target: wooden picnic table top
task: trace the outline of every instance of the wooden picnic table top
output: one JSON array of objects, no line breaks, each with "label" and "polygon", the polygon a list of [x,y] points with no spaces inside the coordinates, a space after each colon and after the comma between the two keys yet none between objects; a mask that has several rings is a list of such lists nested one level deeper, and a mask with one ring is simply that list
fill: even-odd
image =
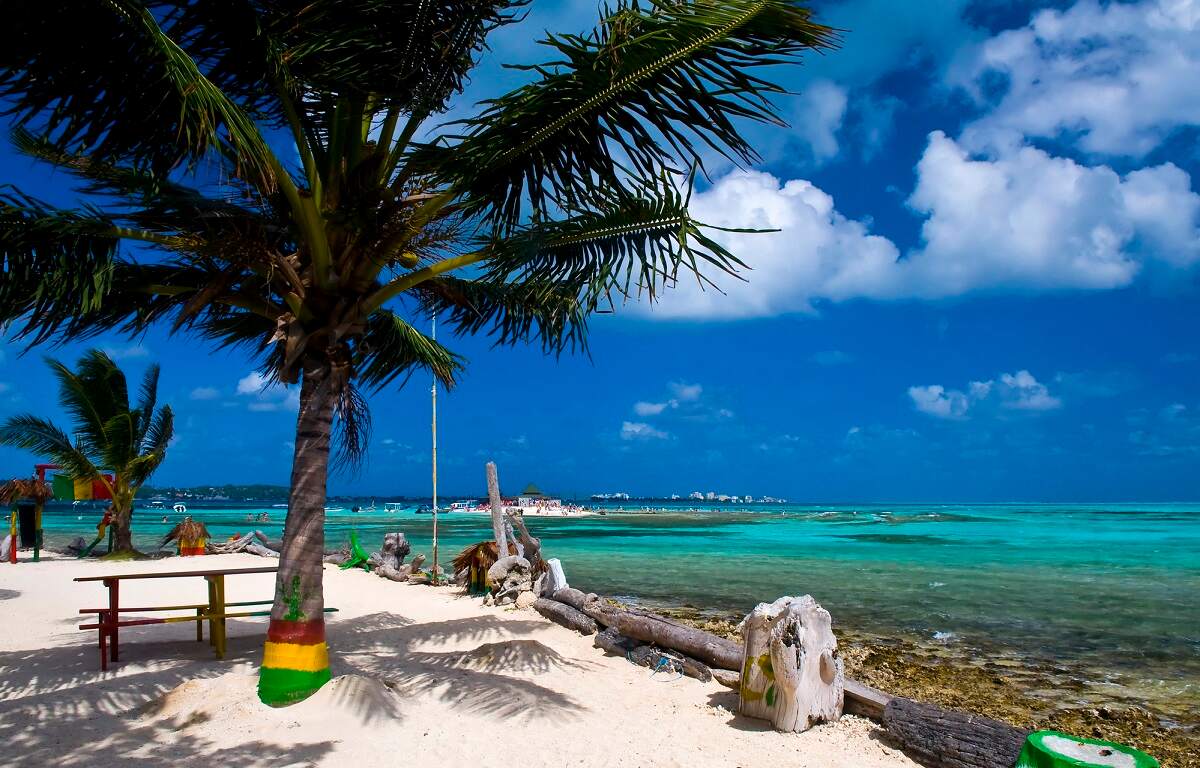
[{"label": "wooden picnic table top", "polygon": [[261,567],[216,569],[189,571],[178,571],[143,573],[125,574],[116,574],[105,576],[77,577],[72,580],[76,582],[83,582],[117,580],[167,578],[210,576],[219,576],[262,573],[273,573],[278,571],[278,566],[265,566]]}]

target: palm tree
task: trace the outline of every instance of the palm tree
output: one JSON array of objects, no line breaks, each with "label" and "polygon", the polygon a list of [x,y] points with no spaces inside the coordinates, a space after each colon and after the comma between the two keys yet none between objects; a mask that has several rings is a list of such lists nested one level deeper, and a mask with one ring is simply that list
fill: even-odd
[{"label": "palm tree", "polygon": [[[133,553],[131,530],[133,502],[138,491],[165,459],[169,442],[173,435],[173,412],[169,406],[156,407],[159,367],[151,365],[144,375],[136,404],[131,406],[125,375],[111,358],[101,350],[91,350],[82,357],[73,371],[57,360],[48,359],[47,363],[59,383],[60,402],[73,421],[74,442],[69,433],[48,420],[29,414],[13,416],[0,425],[0,444],[29,450],[58,464],[73,478],[101,482],[113,499],[114,553]],[[104,475],[104,469],[112,473],[111,481]]]},{"label": "palm tree", "polygon": [[702,151],[749,164],[757,155],[735,126],[739,120],[781,123],[769,99],[784,92],[765,71],[835,42],[796,0],[615,0],[589,34],[548,34],[542,42],[555,60],[524,70],[528,82],[454,122],[438,124],[497,29],[522,21],[525,0],[115,0],[81,3],[9,0],[0,39],[0,98],[14,122],[17,149],[78,177],[87,203],[68,210],[11,189],[0,193],[0,324],[11,322],[30,343],[86,337],[113,330],[134,335],[159,322],[253,352],[267,377],[301,387],[289,505],[260,688],[263,700],[278,704],[302,699],[328,680],[322,593],[323,510],[335,420],[340,425],[340,460],[358,459],[369,435],[362,395],[426,369],[449,388],[462,370],[462,358],[417,330],[434,314],[459,334],[489,333],[498,344],[539,343],[550,353],[586,348],[587,316],[629,298],[652,300],[681,276],[706,283],[713,272],[734,273],[742,266],[686,208]]}]

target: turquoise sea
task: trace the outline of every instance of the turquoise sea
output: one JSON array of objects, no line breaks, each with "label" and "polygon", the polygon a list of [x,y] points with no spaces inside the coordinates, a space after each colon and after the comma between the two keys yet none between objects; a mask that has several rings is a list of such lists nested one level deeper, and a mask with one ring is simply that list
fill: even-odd
[{"label": "turquoise sea", "polygon": [[[692,606],[723,615],[745,613],[760,601],[809,592],[831,612],[837,626],[868,635],[905,638],[937,646],[965,659],[982,657],[1055,667],[1119,698],[1161,702],[1172,712],[1200,710],[1200,504],[938,504],[874,504],[870,505],[769,505],[692,512],[681,505],[649,514],[607,505],[607,515],[582,518],[531,518],[528,523],[547,557],[560,557],[572,586],[652,604]],[[329,502],[343,510],[327,513],[327,547],[338,545],[356,528],[368,548],[377,548],[385,531],[403,530],[416,552],[430,553],[431,520],[414,509],[389,514],[379,498],[377,512],[352,513],[353,502]],[[189,513],[206,524],[216,539],[255,528],[279,539],[285,510],[268,506],[188,502]],[[490,537],[490,519],[482,514],[439,514],[440,560],[446,564],[463,546]],[[100,510],[51,504],[44,519],[48,545],[61,544],[93,531]],[[179,517],[173,511],[139,509],[135,514],[136,542],[148,552]],[[265,512],[271,522],[245,522]]]}]

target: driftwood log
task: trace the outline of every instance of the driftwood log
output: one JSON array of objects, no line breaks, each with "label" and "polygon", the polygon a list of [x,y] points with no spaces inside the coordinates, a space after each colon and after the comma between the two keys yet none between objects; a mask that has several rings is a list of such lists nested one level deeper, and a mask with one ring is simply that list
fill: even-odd
[{"label": "driftwood log", "polygon": [[929,768],[1012,768],[1029,732],[989,718],[945,709],[896,696],[885,707],[883,722],[889,736],[899,743],[910,755]]},{"label": "driftwood log", "polygon": [[508,544],[504,524],[502,502],[500,494],[497,468],[494,462],[487,462],[486,471],[489,501],[491,512],[494,540],[497,546],[497,553],[508,553]]},{"label": "driftwood log", "polygon": [[742,664],[742,683],[739,693],[739,709],[742,715],[771,721],[776,730],[802,732],[819,723],[837,720],[842,715],[844,679],[843,662],[838,656],[837,643],[831,627],[831,616],[810,595],[799,597],[782,597],[772,603],[760,603],[742,622],[745,652]]},{"label": "driftwood log", "polygon": [[[542,558],[540,538],[534,537],[529,531],[522,515],[506,514],[507,519],[512,523],[508,529],[508,533],[512,539],[512,524],[520,532],[516,542],[519,554],[530,562],[533,575],[538,576],[546,572],[547,562]],[[562,586],[567,586],[564,579]]]},{"label": "driftwood log", "polygon": [[622,636],[615,629],[609,628],[595,636],[594,645],[616,655],[622,655],[633,664],[655,670],[673,671],[706,682],[713,680],[713,674],[708,666],[683,654],[667,652]]},{"label": "driftwood log", "polygon": [[584,593],[580,590],[569,587],[556,590],[552,593],[547,593],[549,597],[559,602],[564,603],[582,612],[590,601],[598,601],[599,597],[593,593]]},{"label": "driftwood log", "polygon": [[223,542],[209,542],[207,549],[214,554],[229,554],[243,552],[260,556],[278,558],[279,554],[278,549],[261,531],[257,530],[234,539]]},{"label": "driftwood log", "polygon": [[604,626],[613,628],[623,636],[676,651],[699,660],[707,665],[725,669],[740,670],[742,658],[742,645],[649,612],[636,609],[621,609],[597,599],[586,602],[583,611]]},{"label": "driftwood log", "polygon": [[534,609],[543,616],[560,625],[578,632],[584,635],[593,635],[597,633],[597,626],[595,621],[590,617],[569,605],[553,600],[539,597],[533,605]]}]

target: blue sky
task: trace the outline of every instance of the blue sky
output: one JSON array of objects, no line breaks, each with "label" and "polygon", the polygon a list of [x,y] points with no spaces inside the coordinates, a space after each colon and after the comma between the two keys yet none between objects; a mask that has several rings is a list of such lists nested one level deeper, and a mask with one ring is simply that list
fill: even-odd
[{"label": "blue sky", "polygon": [[[1196,266],[1200,259],[1200,89],[1200,1],[1150,0],[1134,3],[930,2],[897,7],[881,0],[816,3],[819,19],[846,30],[843,48],[781,74],[797,95],[779,102],[792,128],[747,127],[765,162],[740,170],[713,160],[693,204],[696,217],[717,225],[779,228],[775,235],[730,235],[726,241],[752,268],[745,282],[720,281],[726,295],[682,286],[653,308],[635,304],[593,321],[591,357],[545,358],[535,349],[492,350],[484,340],[456,341],[471,363],[460,387],[439,397],[441,487],[450,495],[483,493],[485,460],[496,459],[506,490],[531,481],[563,496],[606,491],[665,494],[705,490],[809,500],[1192,500],[1200,498]],[[135,375],[151,360],[163,365],[161,396],[176,408],[178,436],[158,483],[287,482],[295,395],[258,387],[250,360],[158,331],[140,339],[101,339]],[[429,385],[414,378],[406,390],[373,396],[374,434],[370,463],[359,477],[332,477],[331,492],[426,494],[429,484]],[[501,32],[456,112],[517,82],[499,63],[539,60],[531,31],[584,29],[595,16],[593,4],[538,1],[527,23]],[[0,417],[17,412],[59,413],[41,354],[0,345]],[[62,181],[4,150],[0,174],[28,191],[62,200]],[[26,474],[32,457],[0,448],[0,475]],[[72,361],[82,348],[70,346],[49,352]]]}]

